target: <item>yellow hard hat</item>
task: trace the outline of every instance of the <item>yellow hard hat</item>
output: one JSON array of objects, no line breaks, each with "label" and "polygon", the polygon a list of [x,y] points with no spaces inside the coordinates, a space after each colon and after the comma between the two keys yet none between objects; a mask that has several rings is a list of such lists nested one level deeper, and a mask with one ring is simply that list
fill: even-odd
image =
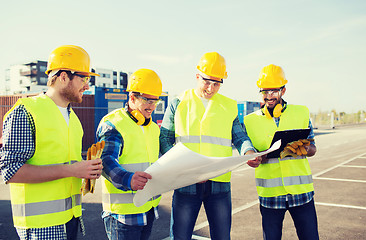
[{"label": "yellow hard hat", "polygon": [[200,61],[197,66],[197,69],[203,73],[209,76],[225,79],[227,78],[226,65],[225,59],[218,53],[216,52],[208,52],[210,53],[206,53],[201,57]]},{"label": "yellow hard hat", "polygon": [[94,73],[90,71],[90,58],[87,52],[82,48],[77,46],[71,45],[64,45],[59,47],[52,51],[49,57],[48,62],[47,69],[45,73],[48,75],[52,70],[68,70],[76,72],[84,73],[89,76],[99,76],[99,74]]},{"label": "yellow hard hat", "polygon": [[155,96],[161,96],[162,94],[162,83],[157,73],[152,70],[148,69],[139,69],[131,75],[128,82],[127,91],[131,91],[136,92],[143,93]]},{"label": "yellow hard hat", "polygon": [[270,65],[263,67],[261,71],[259,76],[259,80],[257,82],[257,86],[260,88],[279,88],[283,86],[288,82],[285,78],[285,75],[283,69],[279,66],[273,65],[275,64],[270,64]]}]

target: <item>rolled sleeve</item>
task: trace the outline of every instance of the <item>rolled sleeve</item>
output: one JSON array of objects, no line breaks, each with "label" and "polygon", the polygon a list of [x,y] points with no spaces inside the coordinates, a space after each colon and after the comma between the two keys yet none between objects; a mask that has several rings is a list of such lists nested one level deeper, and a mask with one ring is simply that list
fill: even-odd
[{"label": "rolled sleeve", "polygon": [[9,113],[3,125],[3,146],[0,151],[0,167],[1,173],[4,183],[7,183],[24,164],[34,155],[35,149],[35,140],[34,133],[32,130],[32,119],[30,114],[28,113],[23,105],[15,107],[13,111]]},{"label": "rolled sleeve", "polygon": [[97,131],[97,141],[105,141],[105,146],[101,157],[103,165],[103,170],[102,175],[109,181],[117,188],[124,191],[131,190],[131,180],[134,173],[128,171],[122,167],[119,163],[119,158],[122,153],[124,143],[121,134],[117,131],[112,123],[108,121],[100,124]]},{"label": "rolled sleeve", "polygon": [[315,145],[315,136],[313,129],[313,127],[310,119],[309,121],[309,125],[308,127],[310,128],[310,132],[307,138],[308,139],[313,139],[314,141],[311,141],[311,144]]},{"label": "rolled sleeve", "polygon": [[239,152],[239,154],[244,155],[247,151],[251,150],[255,152],[256,152],[255,148],[254,148],[250,139],[247,134],[245,127],[243,128],[239,120],[238,116],[234,119],[233,123],[232,132],[232,142]]},{"label": "rolled sleeve", "polygon": [[176,98],[172,100],[172,101],[169,105],[164,115],[160,132],[159,143],[160,141],[160,150],[161,154],[165,154],[168,151],[174,146],[175,142],[175,126],[174,121],[176,109],[180,101],[178,98]]}]

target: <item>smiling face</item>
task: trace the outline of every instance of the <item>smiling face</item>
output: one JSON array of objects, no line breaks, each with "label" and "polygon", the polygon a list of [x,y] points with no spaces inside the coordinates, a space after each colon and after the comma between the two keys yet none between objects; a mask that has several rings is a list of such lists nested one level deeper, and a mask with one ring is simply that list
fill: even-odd
[{"label": "smiling face", "polygon": [[211,99],[219,90],[221,86],[222,79],[205,75],[204,76],[200,74],[196,74],[196,77],[198,82],[196,90],[197,95],[202,98],[209,99]]},{"label": "smiling face", "polygon": [[69,81],[65,87],[60,90],[60,96],[69,102],[81,103],[82,101],[83,92],[89,89],[89,82],[87,78],[83,77],[80,77],[83,75],[76,74],[78,75],[73,75],[72,80],[69,80]]},{"label": "smiling face", "polygon": [[137,110],[142,113],[145,118],[146,119],[152,118],[151,117],[151,115],[155,109],[157,104],[159,101],[159,97],[157,96],[146,94],[144,94],[140,95],[134,93],[130,95],[130,100],[129,107],[133,110]]},{"label": "smiling face", "polygon": [[264,88],[260,90],[263,101],[268,109],[273,109],[277,104],[281,104],[282,102],[282,97],[285,93],[286,89],[284,86],[283,88],[279,88],[275,89]]}]

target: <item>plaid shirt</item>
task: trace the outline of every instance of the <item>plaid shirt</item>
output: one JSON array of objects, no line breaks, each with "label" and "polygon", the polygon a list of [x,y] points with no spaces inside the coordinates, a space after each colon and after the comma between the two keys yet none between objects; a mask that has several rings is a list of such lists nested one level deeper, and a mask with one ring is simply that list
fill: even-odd
[{"label": "plaid shirt", "polygon": [[[0,167],[1,173],[4,183],[7,183],[14,175],[35,153],[35,124],[33,118],[23,105],[19,105],[8,115],[3,124],[3,146],[0,151]],[[34,228],[26,229],[18,228],[16,229],[20,239],[36,239],[40,240],[53,239],[58,239],[62,240],[66,239],[66,231],[65,224],[59,225],[43,228]],[[84,234],[84,226],[80,216],[81,229]]]},{"label": "plaid shirt", "polygon": [[[176,109],[180,102],[179,98],[174,98],[171,102],[166,110],[160,131],[160,150],[162,154],[164,154],[175,145],[175,125],[174,120]],[[232,142],[240,154],[244,154],[250,150],[256,151],[247,135],[245,130],[240,123],[238,116],[233,120],[232,131]],[[230,191],[230,182],[219,182],[211,181],[211,193],[214,194],[219,193],[226,192]],[[187,194],[196,194],[196,184],[194,184],[177,190],[181,192]]]},{"label": "plaid shirt", "polygon": [[[280,196],[272,197],[263,197],[259,196],[259,201],[262,206],[267,208],[276,209],[286,209],[286,202],[288,205],[288,207],[293,207],[300,206],[309,202],[313,199],[314,193],[314,191],[311,192],[294,195],[289,194]],[[308,138],[309,139],[314,139],[314,134],[312,124],[310,120],[309,119],[309,124],[310,132]],[[279,125],[280,117],[278,118],[273,118],[278,128]],[[311,142],[311,144],[315,144],[315,142]]]},{"label": "plaid shirt", "polygon": [[[105,122],[100,124],[97,130],[97,141],[105,140],[105,146],[101,157],[103,162],[103,170],[102,175],[109,181],[117,188],[124,191],[128,190],[132,190],[130,185],[131,179],[134,173],[126,171],[119,163],[119,158],[122,154],[124,143],[124,141],[121,135],[115,127],[109,120]],[[147,214],[145,213],[124,215],[107,212],[102,212],[102,218],[109,216],[113,217],[123,224],[129,225],[142,226],[147,225]],[[158,207],[154,208],[155,218],[158,219]]]}]

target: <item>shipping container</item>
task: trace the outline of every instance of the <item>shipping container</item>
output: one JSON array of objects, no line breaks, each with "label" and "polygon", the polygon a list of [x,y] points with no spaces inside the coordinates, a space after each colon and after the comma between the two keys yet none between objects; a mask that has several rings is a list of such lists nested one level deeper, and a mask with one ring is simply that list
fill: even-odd
[{"label": "shipping container", "polygon": [[238,114],[239,120],[242,125],[244,124],[244,116],[245,116],[251,113],[260,109],[261,105],[261,103],[260,102],[242,101],[238,101],[237,105],[238,107]]}]

